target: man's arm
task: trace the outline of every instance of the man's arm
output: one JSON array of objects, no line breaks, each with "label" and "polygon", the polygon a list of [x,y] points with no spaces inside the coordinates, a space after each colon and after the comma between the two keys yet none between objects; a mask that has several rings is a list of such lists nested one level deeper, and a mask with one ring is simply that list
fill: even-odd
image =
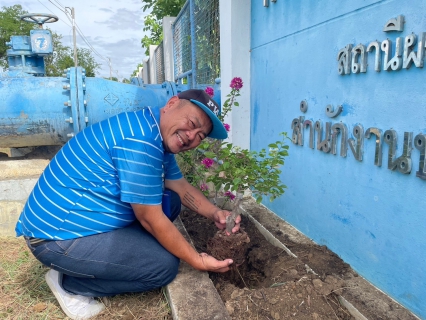
[{"label": "man's arm", "polygon": [[137,218],[145,229],[153,235],[161,244],[164,248],[177,257],[183,260],[196,269],[205,271],[224,272],[229,270],[229,265],[233,263],[232,259],[227,259],[223,261],[219,261],[212,257],[204,253],[199,254],[195,250],[185,239],[169,219],[165,215],[162,210],[161,205],[152,206],[137,204],[131,204]]},{"label": "man's arm", "polygon": [[[229,211],[220,209],[209,201],[204,195],[201,191],[192,186],[185,178],[182,178],[177,180],[165,180],[165,184],[166,188],[170,189],[176,192],[180,197],[182,202],[185,206],[211,220],[214,221],[219,229],[224,229],[226,226],[226,216],[231,214]],[[235,226],[232,230],[233,234],[239,230],[241,217],[238,216],[235,222]]]}]

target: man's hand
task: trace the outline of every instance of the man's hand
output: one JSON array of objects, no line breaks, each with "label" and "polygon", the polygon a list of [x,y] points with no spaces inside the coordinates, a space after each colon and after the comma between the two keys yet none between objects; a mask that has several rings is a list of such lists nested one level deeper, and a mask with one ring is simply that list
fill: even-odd
[{"label": "man's hand", "polygon": [[[226,218],[231,215],[231,212],[224,210],[218,209],[220,210],[215,211],[213,217],[213,219],[217,227],[221,230],[226,228]],[[236,233],[239,230],[240,226],[241,218],[239,214],[235,220],[235,225],[232,230],[232,233]]]},{"label": "man's hand", "polygon": [[[183,204],[184,205],[194,211],[209,219],[214,221],[216,225],[220,230],[226,228],[226,217],[231,214],[229,211],[220,209],[209,201],[201,192],[190,184],[183,178],[176,180],[165,180],[165,186],[179,194]],[[235,220],[235,225],[232,230],[232,233],[239,231],[241,218],[242,217],[238,216]]]},{"label": "man's hand", "polygon": [[211,256],[206,253],[200,253],[199,256],[201,260],[201,266],[200,270],[205,271],[218,272],[222,273],[227,271],[231,268],[228,267],[233,263],[233,259],[226,259],[222,261],[220,261]]}]

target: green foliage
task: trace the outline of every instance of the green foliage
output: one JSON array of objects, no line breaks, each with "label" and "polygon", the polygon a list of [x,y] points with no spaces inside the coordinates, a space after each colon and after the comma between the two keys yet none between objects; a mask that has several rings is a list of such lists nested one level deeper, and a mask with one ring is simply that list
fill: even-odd
[{"label": "green foliage", "polygon": [[[70,67],[74,67],[74,52],[72,48],[63,45],[61,41],[62,36],[51,30],[52,35],[52,39],[54,51],[52,56],[45,57],[46,72],[46,76],[55,77],[61,76],[64,72],[64,70]],[[96,62],[90,50],[85,48],[77,48],[77,56],[78,66],[83,67],[86,71],[86,76],[90,77],[94,77],[96,73],[100,66],[100,64]]]},{"label": "green foliage", "polygon": [[[207,138],[195,149],[179,154],[178,163],[186,179],[193,185],[199,188],[207,195],[214,195],[217,201],[217,196],[224,195],[232,198],[236,196],[236,200],[232,202],[233,208],[230,220],[234,220],[239,211],[238,206],[244,192],[249,189],[258,203],[266,196],[272,201],[284,193],[286,187],[281,181],[280,176],[281,172],[280,167],[284,165],[285,156],[288,156],[287,133],[281,132],[281,139],[273,143],[268,144],[268,149],[264,148],[259,151],[252,151],[235,146],[231,143]],[[239,90],[231,87],[231,91],[223,104],[222,113],[219,117],[222,122],[233,106],[240,105],[234,100],[240,95]],[[229,232],[233,225],[227,223],[227,228]]]},{"label": "green foliage", "polygon": [[61,76],[64,72],[65,69],[69,67],[74,66],[73,58],[69,54],[69,47],[64,46],[61,41],[62,36],[51,30],[52,36],[52,42],[54,50],[53,55],[45,57],[44,62],[45,60],[46,75],[54,77],[57,76]]},{"label": "green foliage", "polygon": [[104,77],[104,79],[113,81],[118,82],[119,82],[118,78],[113,76],[111,77]]},{"label": "green foliage", "polygon": [[160,44],[163,38],[162,25],[162,18],[168,16],[176,17],[187,0],[142,0],[143,6],[142,8],[144,12],[151,9],[151,13],[144,18],[144,26],[143,30],[149,32],[149,35],[145,35],[141,40],[142,48],[145,48],[145,53],[148,57],[149,53],[149,45],[156,45]]},{"label": "green foliage", "polygon": [[[36,24],[25,22],[20,20],[20,16],[27,13],[20,5],[16,5],[9,7],[2,7],[0,14],[0,67],[8,68],[6,52],[8,48],[4,43],[10,41],[10,36],[15,35],[29,35],[30,31]],[[51,30],[52,36],[52,41],[54,50],[53,55],[44,58],[46,70],[46,76],[55,77],[62,76],[65,69],[74,66],[74,56],[73,49],[67,46],[64,46],[61,41],[62,36]],[[77,53],[78,65],[82,67],[86,70],[86,76],[90,77],[94,77],[101,64],[96,62],[90,50],[85,48],[78,48]]]},{"label": "green foliage", "polygon": [[236,194],[243,194],[245,190],[250,189],[257,202],[261,202],[264,196],[269,196],[271,202],[284,193],[286,186],[281,183],[280,176],[281,172],[280,168],[284,163],[284,159],[288,154],[287,136],[285,132],[281,133],[282,139],[268,145],[269,150],[263,149],[258,152],[240,148],[230,143],[223,142],[217,152],[210,152],[206,149],[204,155],[208,157],[216,156],[217,164],[211,167],[210,173],[205,182],[212,182],[216,190],[223,188],[224,191],[230,191]]},{"label": "green foliage", "polygon": [[143,62],[142,62],[138,64],[136,68],[133,72],[130,77],[135,77],[138,72],[139,72],[139,68],[142,67],[143,69]]},{"label": "green foliage", "polygon": [[151,13],[157,20],[161,20],[164,16],[177,16],[181,9],[184,4],[185,4],[186,0],[142,0],[144,12],[152,8]]},{"label": "green foliage", "polygon": [[29,12],[23,10],[21,5],[15,5],[9,7],[3,6],[0,11],[0,67],[4,68],[8,67],[6,51],[9,47],[5,43],[10,41],[10,37],[16,35],[29,35],[31,29],[32,29],[37,25],[26,22],[20,20],[20,16]]},{"label": "green foliage", "polygon": [[145,48],[145,53],[148,57],[149,55],[149,49],[150,45],[156,45],[160,44],[163,38],[162,24],[161,21],[157,20],[153,15],[147,15],[144,19],[144,26],[143,30],[145,31],[149,31],[150,35],[148,36],[146,35],[142,38],[141,43],[143,48]]},{"label": "green foliage", "polygon": [[95,77],[96,73],[100,66],[100,64],[96,62],[96,61],[92,55],[90,50],[86,48],[77,48],[77,55],[78,65],[82,67],[86,70],[86,76],[89,77]]}]

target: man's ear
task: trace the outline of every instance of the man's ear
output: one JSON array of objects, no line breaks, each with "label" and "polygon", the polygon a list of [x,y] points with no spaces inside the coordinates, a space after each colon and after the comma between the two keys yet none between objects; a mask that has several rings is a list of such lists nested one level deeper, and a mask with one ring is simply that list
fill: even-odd
[{"label": "man's ear", "polygon": [[174,107],[178,106],[180,100],[178,96],[172,96],[174,97],[170,98],[166,104],[163,109],[163,112],[165,112],[169,110]]}]

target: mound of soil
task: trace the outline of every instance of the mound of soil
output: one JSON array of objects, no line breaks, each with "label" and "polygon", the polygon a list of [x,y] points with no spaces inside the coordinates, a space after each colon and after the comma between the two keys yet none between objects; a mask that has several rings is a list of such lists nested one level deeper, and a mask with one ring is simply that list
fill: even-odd
[{"label": "mound of soil", "polygon": [[232,258],[236,266],[239,266],[243,264],[246,258],[246,254],[249,247],[250,239],[246,232],[241,229],[238,233],[227,235],[226,232],[221,230],[216,233],[213,238],[210,238],[207,243],[207,248],[206,252],[217,259],[222,260],[228,258]]},{"label": "mound of soil", "polygon": [[[234,264],[232,270],[226,273],[211,273],[210,277],[219,293],[232,319],[272,319],[277,320],[289,318],[296,319],[354,319],[350,314],[339,302],[337,296],[345,286],[345,281],[339,276],[344,274],[351,268],[325,247],[298,244],[298,259],[289,255],[282,249],[275,247],[269,243],[250,220],[243,217],[241,225],[250,238],[250,242],[246,243],[246,258],[238,265]],[[182,210],[181,219],[193,241],[198,252],[206,252],[214,256],[217,249],[211,249],[212,239],[217,231],[214,223],[189,210]],[[216,257],[220,259],[233,257]],[[206,247],[210,240],[209,248]]]}]

